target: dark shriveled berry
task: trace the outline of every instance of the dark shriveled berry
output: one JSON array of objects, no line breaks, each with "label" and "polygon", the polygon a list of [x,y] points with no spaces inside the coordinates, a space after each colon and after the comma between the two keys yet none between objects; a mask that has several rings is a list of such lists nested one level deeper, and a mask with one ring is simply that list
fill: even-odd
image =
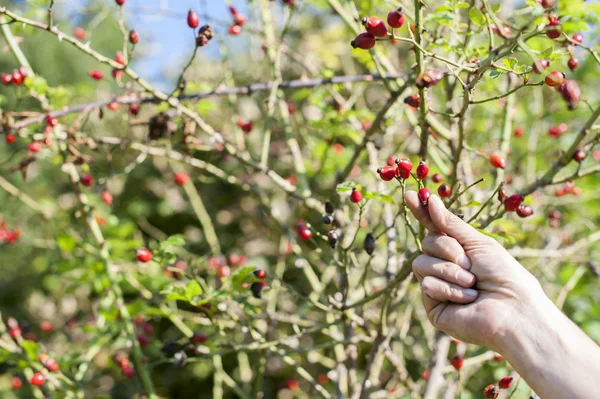
[{"label": "dark shriveled berry", "polygon": [[574,110],[576,108],[581,97],[581,91],[576,81],[572,80],[564,80],[557,89],[567,103],[570,110]]},{"label": "dark shriveled berry", "polygon": [[585,151],[584,151],[580,149],[574,153],[573,158],[575,161],[580,163],[585,159],[586,155]]},{"label": "dark shriveled berry", "polygon": [[420,98],[419,94],[413,94],[409,96],[408,96],[403,100],[405,104],[406,104],[414,108],[419,108],[420,106]]},{"label": "dark shriveled berry", "polygon": [[500,390],[499,388],[491,384],[487,386],[486,386],[484,390],[484,397],[490,399],[495,399],[499,396]]},{"label": "dark shriveled berry", "polygon": [[372,255],[375,249],[375,238],[372,233],[368,233],[365,238],[364,241],[363,245],[366,252],[370,255]]},{"label": "dark shriveled berry", "polygon": [[429,88],[434,86],[442,79],[444,75],[442,71],[438,69],[431,69],[425,71],[418,76],[415,83],[419,88]]},{"label": "dark shriveled berry", "polygon": [[183,368],[187,363],[188,358],[186,353],[184,352],[186,351],[178,351],[180,352],[176,352],[173,356],[173,365],[175,369]]},{"label": "dark shriveled berry", "polygon": [[255,298],[260,299],[262,298],[262,288],[263,288],[262,284],[257,282],[258,283],[253,283],[251,284],[250,289],[252,293]]},{"label": "dark shriveled berry", "polygon": [[334,208],[330,201],[328,200],[326,200],[325,203],[325,212],[329,214],[333,214],[334,212]]},{"label": "dark shriveled berry", "polygon": [[339,240],[339,237],[336,231],[334,230],[330,230],[328,233],[328,241],[331,247],[334,249],[336,248]]},{"label": "dark shriveled berry", "polygon": [[332,215],[331,215],[327,213],[323,215],[322,219],[323,223],[328,225],[332,223],[333,221]]}]

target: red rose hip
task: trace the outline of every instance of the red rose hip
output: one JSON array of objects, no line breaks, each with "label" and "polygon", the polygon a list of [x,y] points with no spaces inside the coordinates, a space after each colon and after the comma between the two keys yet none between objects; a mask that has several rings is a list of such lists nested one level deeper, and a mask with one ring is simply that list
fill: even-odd
[{"label": "red rose hip", "polygon": [[506,376],[501,379],[498,384],[501,389],[509,389],[513,381],[513,377],[509,376]]},{"label": "red rose hip", "polygon": [[506,164],[506,160],[499,154],[493,154],[490,158],[490,164],[496,168],[505,168]]},{"label": "red rose hip", "polygon": [[450,186],[446,184],[443,184],[438,187],[438,195],[443,198],[446,198],[450,196],[451,194],[451,190]]},{"label": "red rose hip", "polygon": [[451,359],[451,363],[453,367],[457,370],[460,370],[462,367],[464,362],[464,358],[462,355],[456,354]]},{"label": "red rose hip", "polygon": [[198,27],[199,25],[199,18],[196,12],[190,9],[187,16],[187,23],[190,28],[194,29]]},{"label": "red rose hip", "polygon": [[396,172],[398,177],[399,176],[404,179],[408,179],[410,177],[413,166],[412,162],[407,158],[396,159],[397,168]]},{"label": "red rose hip", "polygon": [[153,259],[153,255],[152,254],[148,249],[144,248],[141,248],[136,250],[136,256],[137,260],[143,263],[145,263],[149,262]]},{"label": "red rose hip", "polygon": [[363,197],[361,192],[358,189],[354,188],[353,188],[350,196],[350,200],[354,203],[358,203],[362,201]]},{"label": "red rose hip", "polygon": [[396,168],[392,166],[385,166],[383,167],[378,169],[377,172],[382,180],[386,181],[390,181],[395,178],[396,174]]},{"label": "red rose hip", "polygon": [[403,26],[405,22],[405,17],[402,7],[397,9],[389,12],[387,16],[387,22],[390,27],[395,28],[399,28]]},{"label": "red rose hip", "polygon": [[428,201],[431,196],[431,192],[429,189],[425,188],[421,188],[418,192],[418,197],[423,207],[427,207],[428,205]]},{"label": "red rose hip", "polygon": [[365,50],[370,49],[374,47],[376,42],[375,36],[370,33],[366,32],[364,32],[360,34],[351,42],[351,46],[356,49],[357,48],[359,48]]},{"label": "red rose hip", "polygon": [[384,22],[380,18],[374,17],[364,17],[361,22],[365,27],[366,31],[376,37],[386,37],[388,33],[388,29]]},{"label": "red rose hip", "polygon": [[524,196],[520,194],[513,194],[504,201],[505,211],[510,212],[517,210],[523,201],[524,200]]}]

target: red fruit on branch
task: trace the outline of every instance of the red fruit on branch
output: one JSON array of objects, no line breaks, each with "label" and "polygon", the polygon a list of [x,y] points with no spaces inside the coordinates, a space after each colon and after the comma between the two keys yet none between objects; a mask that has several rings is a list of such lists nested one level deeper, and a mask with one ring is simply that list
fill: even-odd
[{"label": "red fruit on branch", "polygon": [[524,196],[520,194],[514,194],[510,196],[504,201],[505,210],[508,212],[516,211],[524,200]]},{"label": "red fruit on branch", "polygon": [[371,34],[376,37],[386,37],[388,33],[388,29],[383,20],[377,17],[364,17],[361,21],[367,32]]},{"label": "red fruit on branch", "polygon": [[125,57],[123,53],[119,51],[119,52],[116,53],[115,57],[115,61],[120,64],[123,65],[125,65]]},{"label": "red fruit on branch", "polygon": [[298,389],[299,389],[299,384],[297,380],[293,379],[290,379],[286,381],[286,386],[288,390],[294,391]]},{"label": "red fruit on branch", "polygon": [[415,83],[419,88],[429,88],[435,86],[438,82],[442,80],[444,75],[442,71],[438,69],[431,69],[425,71],[418,76]]},{"label": "red fruit on branch", "polygon": [[113,197],[111,193],[108,191],[106,190],[101,193],[101,197],[103,201],[104,202],[109,206],[111,206],[113,202]]},{"label": "red fruit on branch", "polygon": [[552,136],[558,136],[564,133],[568,130],[568,125],[565,123],[561,123],[558,125],[554,126],[551,128],[550,128],[548,133]]},{"label": "red fruit on branch", "polygon": [[18,390],[22,387],[23,383],[21,379],[19,377],[15,376],[11,379],[11,386],[13,390]]},{"label": "red fruit on branch", "polygon": [[230,276],[231,274],[231,270],[229,266],[225,265],[220,265],[217,270],[217,274],[219,278],[226,278]]},{"label": "red fruit on branch", "polygon": [[495,399],[499,396],[500,390],[495,386],[491,384],[484,388],[484,397],[488,399]]},{"label": "red fruit on branch", "polygon": [[443,184],[438,187],[438,195],[443,198],[446,198],[450,196],[451,194],[451,190],[450,186],[446,184]]},{"label": "red fruit on branch", "polygon": [[493,154],[490,158],[490,164],[496,168],[505,168],[506,164],[506,160],[499,154]]},{"label": "red fruit on branch", "polygon": [[418,197],[423,207],[427,207],[428,205],[428,201],[432,194],[430,190],[426,188],[421,188],[418,192]]},{"label": "red fruit on branch", "polygon": [[439,183],[443,182],[443,176],[441,174],[437,173],[436,172],[433,176],[432,174],[432,181],[435,183]]},{"label": "red fruit on branch", "polygon": [[386,163],[389,166],[395,166],[395,162],[397,158],[396,155],[392,154],[388,156]]},{"label": "red fruit on branch", "polygon": [[574,110],[576,108],[581,97],[581,90],[578,85],[576,81],[572,80],[564,80],[561,85],[556,89],[567,103],[570,110]]},{"label": "red fruit on branch", "polygon": [[545,59],[543,60],[538,60],[532,64],[532,69],[534,73],[539,74],[540,74],[550,65],[550,61]]},{"label": "red fruit on branch", "polygon": [[123,6],[125,4],[125,0],[115,0],[116,4],[120,6]]},{"label": "red fruit on branch", "polygon": [[246,121],[238,120],[237,123],[238,127],[240,127],[244,133],[248,134],[252,131],[253,127],[253,125],[252,121]]},{"label": "red fruit on branch", "polygon": [[501,379],[498,384],[499,388],[504,389],[509,389],[513,381],[513,377],[511,376],[506,376]]},{"label": "red fruit on branch", "polygon": [[572,40],[577,43],[580,44],[583,42],[583,38],[584,38],[582,33],[577,33],[572,36]]},{"label": "red fruit on branch", "polygon": [[7,132],[5,139],[5,140],[7,144],[11,144],[15,142],[16,140],[16,136],[12,134],[8,133]]},{"label": "red fruit on branch", "polygon": [[29,151],[33,153],[37,153],[40,152],[41,148],[41,144],[38,142],[33,141],[35,142],[30,142],[27,147]]},{"label": "red fruit on branch", "polygon": [[506,38],[511,36],[512,34],[512,30],[507,26],[503,26],[501,30],[499,30],[497,26],[495,24],[491,24],[490,27],[491,31],[497,35],[502,38]]},{"label": "red fruit on branch", "polygon": [[46,118],[46,124],[51,127],[56,127],[58,124],[58,119],[53,117],[49,116]]},{"label": "red fruit on branch", "polygon": [[545,81],[546,85],[550,86],[551,87],[560,86],[563,82],[565,80],[566,76],[563,72],[558,71],[554,71],[552,72],[546,76]]},{"label": "red fruit on branch", "polygon": [[54,328],[53,324],[49,321],[48,321],[45,320],[40,323],[40,329],[45,333],[49,333],[53,331],[54,329]]},{"label": "red fruit on branch", "polygon": [[176,184],[182,186],[186,184],[190,179],[189,175],[183,172],[179,172],[174,175],[174,180]]},{"label": "red fruit on branch", "polygon": [[58,363],[55,359],[48,357],[41,361],[42,364],[48,371],[53,372],[58,372],[60,368]]},{"label": "red fruit on branch", "polygon": [[207,341],[208,337],[205,335],[199,332],[195,332],[191,339],[193,343],[198,344],[203,344]]},{"label": "red fruit on branch", "polygon": [[93,70],[89,72],[89,76],[95,80],[99,81],[100,80],[103,78],[103,75],[101,71],[95,70]]},{"label": "red fruit on branch", "polygon": [[418,167],[417,165],[416,173],[418,180],[422,180],[426,178],[429,172],[429,170],[428,166],[425,161],[420,161]]},{"label": "red fruit on branch", "polygon": [[233,17],[234,17],[234,25],[241,27],[245,24],[246,20],[246,16],[245,15],[240,13],[236,13]]},{"label": "red fruit on branch", "polygon": [[114,79],[121,79],[124,74],[124,71],[119,69],[114,68],[113,70],[112,68],[111,74]]},{"label": "red fruit on branch", "polygon": [[521,204],[516,210],[517,215],[522,218],[525,218],[531,216],[533,213],[533,209],[530,207],[526,205]]},{"label": "red fruit on branch", "polygon": [[357,48],[363,49],[365,50],[370,49],[375,46],[376,41],[375,36],[370,33],[366,32],[362,32],[364,33],[361,33],[350,43],[352,47],[356,49]]},{"label": "red fruit on branch", "polygon": [[131,30],[129,34],[129,40],[131,44],[137,44],[139,41],[139,35],[135,30]]},{"label": "red fruit on branch", "polygon": [[12,74],[10,74],[2,73],[1,77],[3,85],[10,85],[12,82]]},{"label": "red fruit on branch", "polygon": [[137,260],[143,263],[145,263],[149,262],[153,259],[153,255],[152,254],[148,249],[144,248],[141,248],[136,250],[136,256]]},{"label": "red fruit on branch", "polygon": [[562,32],[562,31],[561,27],[557,25],[558,26],[549,26],[546,30],[546,36],[551,39],[556,39],[561,36]]},{"label": "red fruit on branch", "polygon": [[555,6],[555,0],[541,0],[539,1],[543,8],[547,9],[551,8]]},{"label": "red fruit on branch", "polygon": [[16,70],[17,71],[13,71],[12,76],[12,82],[17,85],[21,85],[24,81],[24,76],[20,71]]},{"label": "red fruit on branch", "polygon": [[115,101],[116,102],[112,102],[107,105],[107,108],[112,111],[116,111],[120,108],[120,104],[119,103]]},{"label": "red fruit on branch", "polygon": [[138,115],[139,111],[139,105],[135,104],[131,104],[129,108],[129,112],[133,115],[135,116]]},{"label": "red fruit on branch", "polygon": [[586,155],[585,151],[579,149],[574,153],[573,158],[575,161],[580,163],[585,159]]},{"label": "red fruit on branch", "polygon": [[392,166],[385,166],[383,167],[378,169],[377,172],[382,180],[386,181],[390,181],[395,178],[396,174],[396,168]]},{"label": "red fruit on branch", "polygon": [[199,25],[199,18],[196,12],[191,9],[190,9],[187,16],[187,23],[190,28],[194,29],[198,27]]},{"label": "red fruit on branch", "polygon": [[405,99],[404,97],[404,103],[414,108],[419,108],[420,106],[420,98],[419,94],[413,94],[409,96],[408,95]]},{"label": "red fruit on branch", "polygon": [[390,11],[387,16],[387,22],[390,27],[395,28],[399,28],[403,26],[405,22],[405,18],[404,11],[402,8],[398,8],[398,9]]},{"label": "red fruit on branch", "polygon": [[81,175],[80,180],[82,185],[88,187],[92,185],[94,181],[93,177],[89,174],[85,173]]},{"label": "red fruit on branch", "polygon": [[523,136],[524,132],[524,131],[523,127],[520,127],[520,126],[516,128],[514,132],[515,137],[519,137]]},{"label": "red fruit on branch", "polygon": [[141,336],[137,336],[137,340],[139,344],[141,347],[145,347],[149,345],[150,343],[150,339],[147,337],[140,335]]},{"label": "red fruit on branch", "polygon": [[296,227],[298,234],[300,238],[306,241],[311,239],[312,238],[312,234],[311,230],[307,228],[304,224],[299,223]]},{"label": "red fruit on branch", "polygon": [[568,62],[568,66],[571,71],[573,71],[578,67],[579,63],[578,59],[576,58],[570,58]]},{"label": "red fruit on branch", "polygon": [[461,355],[457,354],[452,357],[450,363],[451,361],[452,366],[457,370],[459,370],[462,368],[464,361],[464,357]]},{"label": "red fruit on branch", "polygon": [[80,27],[75,27],[73,32],[75,37],[79,39],[80,40],[84,40],[86,35],[86,33],[84,29]]},{"label": "red fruit on branch", "polygon": [[363,198],[362,194],[358,189],[354,188],[353,188],[351,194],[350,193],[350,198],[351,202],[356,203],[357,203],[361,202]]},{"label": "red fruit on branch", "polygon": [[413,165],[411,161],[407,158],[403,158],[401,159],[397,159],[396,161],[397,167],[396,171],[396,175],[399,176],[404,179],[408,179],[411,175],[411,172],[413,168]]},{"label": "red fruit on branch", "polygon": [[129,379],[130,379],[134,378],[136,374],[135,370],[131,367],[126,367],[121,370],[123,376]]},{"label": "red fruit on branch", "polygon": [[37,386],[41,386],[44,384],[45,380],[45,375],[40,372],[35,372],[29,381],[31,385]]},{"label": "red fruit on branch", "polygon": [[22,331],[19,327],[9,328],[9,335],[14,339],[20,338],[22,335]]},{"label": "red fruit on branch", "polygon": [[254,276],[260,279],[265,279],[267,275],[266,271],[263,269],[258,269],[253,272]]}]

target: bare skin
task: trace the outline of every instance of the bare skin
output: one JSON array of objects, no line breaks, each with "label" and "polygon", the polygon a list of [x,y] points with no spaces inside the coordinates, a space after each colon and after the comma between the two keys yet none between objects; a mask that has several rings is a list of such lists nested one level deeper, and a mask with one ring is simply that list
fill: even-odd
[{"label": "bare skin", "polygon": [[411,211],[430,233],[422,242],[424,254],[413,260],[413,271],[421,284],[423,302],[430,320],[435,327],[463,341],[488,347],[502,354],[538,395],[545,399],[582,398],[597,398],[600,387],[600,347],[564,315],[545,294],[538,281],[495,240],[481,233],[447,210],[438,196],[431,196],[428,207],[423,207],[414,191],[408,191],[405,198]]}]

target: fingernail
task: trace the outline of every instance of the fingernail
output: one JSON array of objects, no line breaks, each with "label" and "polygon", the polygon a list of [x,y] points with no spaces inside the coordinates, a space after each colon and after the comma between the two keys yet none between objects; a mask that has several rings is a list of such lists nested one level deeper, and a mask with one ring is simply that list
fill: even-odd
[{"label": "fingernail", "polygon": [[474,275],[470,273],[465,270],[460,270],[457,274],[457,280],[461,283],[465,285],[469,285],[473,283],[474,279]]},{"label": "fingernail", "polygon": [[478,292],[476,290],[472,289],[466,289],[463,291],[465,296],[469,298],[475,298],[478,296]]},{"label": "fingernail", "polygon": [[458,255],[457,260],[457,264],[463,268],[469,270],[471,266],[471,264],[470,260],[466,254],[465,253],[461,253],[463,254]]}]

